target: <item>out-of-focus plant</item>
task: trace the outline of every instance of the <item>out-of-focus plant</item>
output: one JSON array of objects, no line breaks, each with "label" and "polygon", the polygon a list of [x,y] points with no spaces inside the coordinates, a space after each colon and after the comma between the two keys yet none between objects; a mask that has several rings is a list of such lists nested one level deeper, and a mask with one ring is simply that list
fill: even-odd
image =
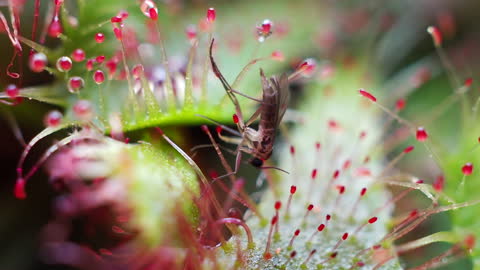
[{"label": "out-of-focus plant", "polygon": [[[54,110],[45,116],[46,128],[27,144],[18,164],[14,196],[28,200],[28,181],[45,162],[52,184],[59,193],[55,201],[55,216],[44,230],[42,257],[48,264],[64,264],[83,269],[158,269],[164,267],[195,269],[379,269],[402,269],[398,256],[434,242],[448,242],[453,244],[449,250],[419,265],[414,269],[429,269],[465,256],[470,250],[477,268],[475,242],[475,205],[478,201],[474,193],[475,125],[478,96],[470,90],[473,81],[460,78],[452,57],[442,47],[442,28],[428,27],[441,60],[431,57],[412,66],[386,83],[377,66],[372,65],[372,43],[379,36],[394,33],[395,9],[377,10],[373,7],[304,1],[300,4],[283,1],[252,4],[254,10],[238,12],[233,4],[207,9],[206,14],[179,10],[175,3],[159,4],[149,0],[134,2],[89,0],[70,1],[54,0],[42,14],[43,2],[33,1],[33,37],[19,33],[25,3],[9,1],[10,22],[2,18],[2,23],[16,53],[29,54],[29,69],[38,73],[48,72],[54,77],[51,84],[26,88],[9,84],[1,96],[5,105],[29,106],[20,99],[29,98],[61,106],[63,113]],[[291,90],[297,92],[281,126],[271,164],[289,172],[289,174],[262,168],[258,182],[267,181],[269,186],[260,195],[247,193],[244,184],[255,180],[233,175],[226,180],[204,173],[213,166],[231,174],[233,169],[223,155],[233,151],[218,145],[207,126],[201,127],[214,148],[200,149],[193,160],[188,149],[193,142],[181,127],[205,123],[205,118],[229,124],[235,111],[216,77],[211,73],[208,48],[214,37],[214,53],[220,67],[234,89],[254,97],[260,96],[259,64],[271,75],[287,70],[303,78],[292,83]],[[430,73],[441,72],[443,63],[455,92],[432,111],[407,121],[401,115],[407,95],[425,84]],[[445,108],[460,100],[463,108],[456,151],[440,150],[431,126]],[[430,184],[408,173],[394,170],[401,160],[422,148],[445,174]],[[453,229],[395,245],[433,214],[451,211]],[[24,164],[32,147],[49,135],[68,128],[72,133],[51,146],[29,171]],[[392,210],[395,203],[414,191],[425,196],[430,202],[426,209],[413,209],[394,218]],[[245,118],[255,111],[257,104],[237,93]],[[380,91],[396,78],[409,80],[394,92]],[[60,41],[54,49],[43,45],[46,38]],[[403,189],[397,194],[391,195],[386,186],[395,186]],[[413,138],[412,145],[396,148],[409,137]],[[216,129],[218,137],[229,131],[227,126]],[[218,159],[204,158],[207,151],[218,154]],[[23,77],[9,67],[9,77]],[[306,55],[320,60],[297,60]],[[400,132],[390,133],[390,127],[399,128]],[[239,208],[249,208],[245,214]]]}]

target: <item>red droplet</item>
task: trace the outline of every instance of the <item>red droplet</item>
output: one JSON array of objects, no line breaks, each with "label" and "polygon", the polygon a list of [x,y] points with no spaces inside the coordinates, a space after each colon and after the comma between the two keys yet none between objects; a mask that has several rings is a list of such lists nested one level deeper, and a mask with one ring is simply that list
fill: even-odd
[{"label": "red droplet", "polygon": [[290,188],[290,194],[292,194],[292,195],[296,193],[297,187],[294,185],[293,184]]},{"label": "red droplet", "polygon": [[325,229],[325,225],[324,224],[320,224],[317,228],[317,231],[321,232],[322,231]]},{"label": "red droplet", "polygon": [[274,207],[277,211],[278,210],[280,209],[282,205],[280,201],[276,201],[274,205]]},{"label": "red droplet", "polygon": [[47,127],[55,127],[59,125],[60,124],[63,117],[62,113],[57,110],[52,110],[45,115],[44,121],[44,125]]},{"label": "red droplet", "polygon": [[317,174],[317,169],[313,169],[311,173],[311,178],[314,179],[316,178]]},{"label": "red droplet", "polygon": [[210,8],[207,10],[207,14],[206,17],[208,22],[214,22],[216,18],[216,12],[214,8]]},{"label": "red droplet", "polygon": [[438,192],[439,192],[443,191],[444,187],[444,184],[445,180],[443,175],[438,176],[434,181],[432,187]]},{"label": "red droplet", "polygon": [[71,55],[73,60],[73,61],[77,62],[81,62],[85,60],[86,54],[85,56],[85,51],[79,48],[73,51]]},{"label": "red droplet", "polygon": [[89,59],[88,61],[87,59],[86,66],[87,71],[89,71],[93,70],[94,60],[95,59]]},{"label": "red droplet", "polygon": [[344,233],[342,236],[342,240],[346,240],[348,238],[349,234],[348,233]]},{"label": "red droplet", "polygon": [[292,251],[290,254],[290,258],[294,258],[296,256],[297,252],[296,251]]},{"label": "red droplet", "polygon": [[30,69],[34,72],[42,72],[45,68],[47,64],[47,58],[45,54],[41,53],[35,53],[30,57],[29,64]]},{"label": "red droplet", "polygon": [[365,138],[367,134],[366,131],[361,131],[359,138],[362,139],[364,139]]},{"label": "red droplet", "polygon": [[110,77],[114,77],[113,76],[115,73],[117,69],[117,62],[114,59],[107,61],[105,64],[108,69],[108,73]]},{"label": "red droplet", "polygon": [[336,188],[339,192],[339,194],[343,194],[345,191],[345,186],[339,185],[337,186],[336,187]]},{"label": "red droplet", "polygon": [[340,171],[339,170],[335,170],[332,177],[334,178],[332,179],[334,179],[338,178]]},{"label": "red droplet", "polygon": [[364,196],[366,194],[367,190],[367,188],[362,188],[361,193],[360,191],[360,196]]},{"label": "red droplet", "polygon": [[377,101],[376,97],[372,95],[372,94],[368,92],[363,89],[360,89],[359,92],[361,95],[367,98],[373,102],[376,102]]},{"label": "red droplet", "polygon": [[154,20],[155,22],[158,18],[158,10],[155,8],[150,8],[149,11],[149,15],[150,19]]},{"label": "red droplet", "polygon": [[278,220],[278,216],[276,214],[271,220],[271,225],[275,225],[276,224]]},{"label": "red droplet", "polygon": [[84,82],[83,78],[76,76],[72,77],[71,77],[68,82],[68,90],[72,93],[76,93],[81,90],[84,86]]},{"label": "red droplet", "polygon": [[295,236],[298,236],[300,233],[301,232],[300,229],[296,229],[294,233]]},{"label": "red droplet", "polygon": [[237,124],[239,123],[239,119],[237,115],[235,114],[234,113],[232,119],[233,117],[233,121],[236,125]]},{"label": "red droplet", "polygon": [[410,218],[416,217],[418,214],[419,213],[417,209],[415,209],[411,211],[409,215]]},{"label": "red droplet", "polygon": [[265,252],[263,256],[265,260],[270,260],[272,258],[272,254],[269,252]]},{"label": "red droplet", "polygon": [[437,27],[433,26],[429,26],[427,29],[427,32],[431,35],[435,46],[440,47],[442,43],[442,35],[440,31]]},{"label": "red droplet", "polygon": [[197,36],[197,30],[195,25],[188,25],[185,30],[185,34],[186,34],[188,40],[191,41],[195,40]]},{"label": "red droplet", "polygon": [[154,128],[157,133],[162,136],[164,135],[164,134],[163,130],[159,127],[156,127]]},{"label": "red droplet", "polygon": [[26,183],[24,179],[21,178],[16,181],[14,189],[14,196],[18,199],[24,199],[27,197],[26,194],[25,189],[25,185]]},{"label": "red droplet", "polygon": [[5,89],[6,94],[11,98],[13,99],[17,97],[18,97],[19,91],[18,87],[14,84],[9,84]]},{"label": "red droplet", "polygon": [[93,78],[96,84],[100,84],[104,82],[105,78],[104,72],[101,70],[96,70],[94,73]]},{"label": "red droplet", "polygon": [[423,184],[424,182],[424,180],[420,179],[416,181],[416,184]]},{"label": "red droplet", "polygon": [[468,78],[464,81],[464,85],[467,87],[470,87],[472,84],[473,83],[473,79],[472,78]]},{"label": "red droplet", "polygon": [[309,206],[308,204],[307,210],[310,211],[315,207],[313,206],[315,205],[311,204]]},{"label": "red droplet", "polygon": [[360,261],[358,263],[357,261],[357,266],[360,267],[366,266],[365,265],[365,263]]},{"label": "red droplet", "polygon": [[148,17],[153,20],[156,20],[158,17],[158,9],[155,3],[151,0],[143,0],[143,1],[140,6],[140,9],[144,15]]},{"label": "red droplet", "polygon": [[262,22],[261,28],[262,34],[265,36],[267,36],[271,34],[272,32],[272,27],[273,23],[270,20],[266,19]]},{"label": "red droplet", "polygon": [[464,240],[464,243],[467,249],[471,250],[472,249],[476,246],[475,245],[476,240],[474,235],[472,234],[470,234],[466,236]]},{"label": "red droplet", "polygon": [[333,252],[335,253],[330,254],[330,256],[333,260],[334,257],[335,259],[338,254],[338,252]]},{"label": "red droplet", "polygon": [[290,146],[290,154],[293,155],[295,154],[295,147],[294,146]]},{"label": "red droplet", "polygon": [[321,144],[318,142],[316,142],[315,146],[317,151],[321,148]]},{"label": "red droplet", "polygon": [[105,41],[105,37],[104,34],[99,32],[100,33],[96,33],[95,36],[95,41],[98,43],[103,43]]},{"label": "red droplet", "polygon": [[414,150],[414,146],[410,146],[406,147],[403,151],[405,153],[409,153]]},{"label": "red droplet", "polygon": [[326,220],[329,221],[331,219],[331,215],[327,214],[326,216]]},{"label": "red droplet", "polygon": [[72,65],[72,61],[69,57],[65,56],[61,56],[57,61],[56,65],[57,69],[61,72],[67,72],[70,70],[71,70],[73,63]]},{"label": "red droplet", "polygon": [[221,134],[222,131],[222,127],[220,126],[216,126],[216,130],[217,134]]},{"label": "red droplet", "polygon": [[312,58],[307,58],[309,59],[305,59],[300,65],[298,69],[301,71],[304,76],[311,76],[314,72],[316,68],[316,61]]},{"label": "red droplet", "polygon": [[395,108],[398,111],[400,111],[404,109],[406,105],[406,103],[405,99],[401,99],[403,98],[399,99],[396,101]]},{"label": "red droplet", "polygon": [[117,15],[118,16],[115,16],[110,19],[111,23],[120,23],[124,20],[123,19],[122,17]]},{"label": "red droplet", "polygon": [[368,222],[368,223],[372,224],[376,222],[378,219],[377,217],[373,217],[369,219]]},{"label": "red droplet", "polygon": [[59,19],[57,16],[55,16],[50,24],[48,28],[48,35],[51,37],[55,38],[59,37],[63,30]]},{"label": "red droplet", "polygon": [[424,128],[422,127],[418,127],[416,133],[416,139],[421,142],[423,142],[427,140],[428,139],[428,135]]},{"label": "red droplet", "polygon": [[467,175],[471,175],[473,171],[473,164],[471,163],[466,163],[462,168],[462,173],[467,176]]},{"label": "red droplet", "polygon": [[96,57],[95,60],[96,62],[100,64],[103,63],[104,59],[105,61],[105,57],[104,55],[100,55]]},{"label": "red droplet", "polygon": [[328,122],[328,125],[329,129],[333,130],[334,131],[339,131],[341,130],[341,126],[340,125],[336,120],[332,119],[331,118]]}]

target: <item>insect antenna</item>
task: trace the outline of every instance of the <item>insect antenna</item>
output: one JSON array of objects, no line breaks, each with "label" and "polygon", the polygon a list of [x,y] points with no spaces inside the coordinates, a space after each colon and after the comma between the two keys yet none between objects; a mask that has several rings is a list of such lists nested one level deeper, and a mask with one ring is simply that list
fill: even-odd
[{"label": "insect antenna", "polygon": [[273,169],[283,172],[287,174],[291,174],[289,172],[278,167],[270,166],[263,166],[259,168],[262,169]]}]

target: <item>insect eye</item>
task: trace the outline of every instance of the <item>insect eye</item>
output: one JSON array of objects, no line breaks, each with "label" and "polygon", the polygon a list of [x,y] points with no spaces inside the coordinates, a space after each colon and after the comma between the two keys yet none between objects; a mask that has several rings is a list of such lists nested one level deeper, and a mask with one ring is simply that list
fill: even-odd
[{"label": "insect eye", "polygon": [[261,159],[257,158],[254,158],[250,160],[250,164],[254,166],[255,167],[261,167],[263,165],[263,161]]}]

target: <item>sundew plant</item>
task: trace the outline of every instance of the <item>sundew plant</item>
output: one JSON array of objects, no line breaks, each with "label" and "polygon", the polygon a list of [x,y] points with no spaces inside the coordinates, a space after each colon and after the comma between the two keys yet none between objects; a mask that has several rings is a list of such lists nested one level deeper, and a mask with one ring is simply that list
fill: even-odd
[{"label": "sundew plant", "polygon": [[219,1],[9,0],[0,2],[0,36],[2,51],[0,70],[3,172],[0,233],[5,240],[0,259],[0,269],[437,269],[480,269],[479,246],[475,243],[480,230],[478,186],[480,127],[478,123],[480,100],[476,79],[479,38],[471,22],[480,6],[468,1]]}]

